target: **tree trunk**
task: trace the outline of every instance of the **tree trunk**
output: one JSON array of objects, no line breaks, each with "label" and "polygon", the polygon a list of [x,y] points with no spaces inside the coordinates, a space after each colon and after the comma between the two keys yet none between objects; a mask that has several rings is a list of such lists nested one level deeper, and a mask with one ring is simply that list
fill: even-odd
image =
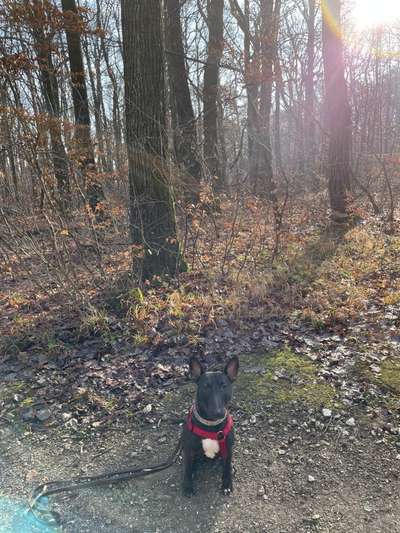
[{"label": "tree trunk", "polygon": [[[69,163],[65,147],[63,143],[60,120],[61,116],[60,109],[57,78],[55,74],[52,58],[51,46],[52,34],[46,34],[42,26],[35,24],[32,31],[35,44],[35,49],[39,66],[40,79],[42,87],[46,110],[49,116],[49,129],[51,145],[52,159],[57,186],[58,194],[58,203],[61,210],[65,212],[69,199],[70,184],[69,181]],[[33,0],[32,5],[26,0],[27,9],[33,9],[32,17],[41,19],[45,18],[44,8],[40,0]]]},{"label": "tree trunk", "polygon": [[140,247],[141,257],[135,259],[134,270],[140,279],[149,279],[156,275],[173,275],[184,267],[177,238],[174,204],[169,184],[168,167],[165,157],[165,150],[167,145],[164,73],[164,61],[161,0],[121,0],[122,16],[126,122],[126,131],[129,167],[130,207],[130,229],[133,242]]},{"label": "tree trunk", "polygon": [[256,193],[266,196],[270,200],[275,201],[275,185],[273,177],[271,135],[270,127],[272,103],[273,65],[276,54],[276,45],[280,4],[280,0],[262,0],[261,9],[261,69],[262,83],[260,91],[260,131],[256,143],[258,145],[256,149],[259,159],[257,173],[254,177],[254,188]]},{"label": "tree trunk", "polygon": [[308,0],[307,32],[307,68],[305,82],[305,113],[304,117],[305,127],[305,137],[306,167],[308,171],[312,171],[314,168],[316,153],[315,155],[316,141],[315,114],[315,92],[314,77],[315,55],[315,29],[316,7],[316,0]]},{"label": "tree trunk", "polygon": [[198,189],[201,176],[201,167],[198,156],[196,124],[189,87],[184,56],[183,38],[180,11],[180,0],[167,0],[166,4],[168,16],[167,31],[167,42],[168,46],[167,55],[171,93],[172,109],[176,117],[177,129],[174,133],[174,142],[177,159],[184,169],[193,178],[187,181],[186,185],[188,189],[186,196],[188,200],[197,202],[199,197]]},{"label": "tree trunk", "polygon": [[274,128],[274,147],[276,164],[277,168],[281,170],[283,167],[282,155],[281,140],[281,93],[283,84],[282,83],[282,75],[281,70],[280,61],[278,57],[276,57],[274,63],[275,89],[275,105]]},{"label": "tree trunk", "polygon": [[340,22],[340,0],[328,0],[323,6],[323,53],[325,80],[325,106],[329,136],[328,175],[328,183],[330,202],[333,221],[344,221],[348,215],[348,196],[350,189],[350,162],[352,127],[351,120],[351,112],[349,104],[344,71],[343,43]]},{"label": "tree trunk", "polygon": [[[221,61],[224,46],[223,33],[223,18],[224,0],[207,0],[207,20],[209,32],[207,51],[207,62],[204,71],[203,104],[204,144],[204,154],[206,167],[211,178],[220,178],[220,163],[218,145],[218,103],[220,59]],[[216,190],[221,190],[223,186],[220,179],[214,184]]]},{"label": "tree trunk", "polygon": [[229,0],[231,11],[243,33],[244,43],[244,62],[245,80],[247,99],[247,128],[248,150],[248,179],[253,188],[257,178],[259,165],[258,148],[257,140],[260,136],[259,111],[260,68],[260,47],[261,45],[258,31],[251,35],[250,22],[250,4],[249,0],[245,0],[243,11],[237,0]]},{"label": "tree trunk", "polygon": [[92,143],[90,128],[90,116],[81,42],[81,33],[79,29],[82,24],[81,19],[77,11],[75,0],[61,0],[65,21],[65,28],[67,40],[69,61],[70,65],[72,88],[72,96],[75,120],[75,133],[74,137],[76,154],[78,159],[78,163],[83,175],[89,205],[93,212],[98,212],[100,204],[104,201],[104,196],[102,188],[97,178],[93,144]]},{"label": "tree trunk", "polygon": [[[100,31],[100,45],[102,54],[106,65],[107,71],[112,87],[112,121],[114,133],[115,145],[115,152],[116,166],[119,171],[124,164],[124,161],[122,131],[123,127],[122,125],[120,108],[119,103],[119,84],[109,57],[109,50],[105,38],[105,31]],[[99,0],[96,0],[96,15],[98,28],[102,28],[101,17],[100,19],[101,7]]]},{"label": "tree trunk", "polygon": [[7,164],[7,153],[9,149],[8,142],[8,119],[7,104],[8,104],[6,84],[2,81],[0,84],[0,189],[2,192],[2,197],[5,204],[9,200],[11,195],[11,189],[8,177]]},{"label": "tree trunk", "polygon": [[[93,100],[96,136],[95,136],[98,147],[98,160],[101,172],[112,173],[112,166],[108,164],[105,152],[104,143],[104,135],[102,123],[101,108],[100,96],[101,86],[99,91],[96,85],[95,75],[92,68],[88,68],[88,78]],[[95,53],[95,46],[93,49],[93,59],[89,56],[89,47],[88,40],[86,37],[83,42],[83,48],[87,64],[91,64],[92,60],[94,63],[96,69],[97,67],[96,63],[99,59]]]}]

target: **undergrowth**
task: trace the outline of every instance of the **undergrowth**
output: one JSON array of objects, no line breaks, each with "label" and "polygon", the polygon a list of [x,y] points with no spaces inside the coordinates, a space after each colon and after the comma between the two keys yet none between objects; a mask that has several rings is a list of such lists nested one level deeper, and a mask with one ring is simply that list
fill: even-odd
[{"label": "undergrowth", "polygon": [[[67,342],[60,342],[56,335],[59,328],[63,329],[67,319],[76,333],[70,335],[72,343],[84,337],[96,336],[108,343],[116,336],[124,336],[131,345],[157,344],[166,338],[194,347],[205,328],[215,328],[219,320],[227,320],[239,324],[257,317],[284,316],[310,323],[316,330],[343,327],[362,313],[374,302],[382,307],[400,304],[400,239],[398,235],[386,235],[374,220],[338,231],[328,231],[324,226],[324,214],[310,212],[310,207],[292,205],[285,224],[281,229],[279,254],[274,253],[274,229],[269,207],[253,199],[247,199],[238,207],[233,201],[223,200],[220,214],[207,217],[203,211],[193,217],[191,231],[186,244],[186,255],[191,269],[176,280],[160,279],[140,287],[135,285],[129,275],[130,262],[128,249],[114,248],[108,244],[108,256],[105,245],[111,240],[103,228],[102,274],[95,278],[83,269],[77,269],[73,284],[41,291],[24,280],[17,284],[9,282],[1,294],[0,304],[5,311],[0,327],[2,333],[1,350],[5,353],[28,349],[35,343],[48,352],[66,349]],[[43,272],[36,277],[43,278]]]}]

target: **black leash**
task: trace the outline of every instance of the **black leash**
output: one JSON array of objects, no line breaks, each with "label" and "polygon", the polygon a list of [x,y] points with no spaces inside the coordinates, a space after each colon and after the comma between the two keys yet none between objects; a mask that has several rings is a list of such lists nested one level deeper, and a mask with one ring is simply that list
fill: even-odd
[{"label": "black leash", "polygon": [[[34,489],[30,501],[30,510],[36,517],[38,513],[44,514],[43,509],[38,509],[41,499],[56,494],[64,492],[72,492],[96,486],[126,481],[133,478],[143,477],[154,473],[163,471],[173,465],[178,459],[182,446],[182,437],[180,437],[174,451],[167,460],[159,464],[151,466],[139,468],[133,468],[126,470],[101,474],[96,476],[84,476],[72,478],[68,480],[59,480],[41,484]],[[57,514],[45,510],[45,514],[49,514],[53,517],[53,521],[58,521]]]}]

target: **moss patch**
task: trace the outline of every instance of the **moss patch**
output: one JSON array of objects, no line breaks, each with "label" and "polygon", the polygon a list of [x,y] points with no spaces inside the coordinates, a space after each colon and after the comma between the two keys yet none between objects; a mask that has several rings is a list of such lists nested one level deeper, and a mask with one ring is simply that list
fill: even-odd
[{"label": "moss patch", "polygon": [[0,382],[0,400],[4,401],[8,401],[12,399],[15,394],[19,393],[24,390],[25,386],[25,383],[21,381],[17,381],[12,383],[8,383]]},{"label": "moss patch", "polygon": [[241,406],[246,407],[253,400],[263,400],[273,403],[284,403],[294,401],[299,401],[314,407],[322,405],[327,406],[331,405],[335,399],[335,389],[318,377],[316,365],[311,361],[294,353],[287,348],[274,354],[269,353],[241,357],[241,373],[236,384],[235,396]]},{"label": "moss patch", "polygon": [[[259,407],[260,403],[284,404],[289,402],[298,401],[312,407],[327,406],[332,406],[336,399],[335,389],[318,376],[318,367],[307,358],[294,354],[289,348],[281,351],[271,353],[249,354],[240,356],[240,370],[238,378],[234,385],[233,396],[233,403],[244,411],[253,412],[255,405]],[[192,403],[196,388],[194,383],[188,383],[169,393],[162,400],[163,409],[182,413]]]},{"label": "moss patch", "polygon": [[372,372],[369,366],[366,362],[359,362],[355,367],[357,381],[366,381],[374,384],[382,389],[383,395],[378,395],[374,394],[368,397],[368,403],[373,406],[385,406],[386,408],[396,410],[400,408],[400,360],[395,358],[388,358],[379,364],[381,370],[379,374]]},{"label": "moss patch", "polygon": [[377,378],[378,383],[388,387],[393,393],[400,395],[400,361],[396,359],[386,359],[381,365],[381,374]]}]

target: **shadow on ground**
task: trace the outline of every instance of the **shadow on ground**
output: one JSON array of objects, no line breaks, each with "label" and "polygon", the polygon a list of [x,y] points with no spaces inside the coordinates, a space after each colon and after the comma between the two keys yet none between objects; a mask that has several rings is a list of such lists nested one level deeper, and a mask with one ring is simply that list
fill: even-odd
[{"label": "shadow on ground", "polygon": [[[195,482],[196,494],[192,499],[185,499],[180,492],[181,464],[175,465],[163,473],[111,487],[104,487],[86,490],[77,497],[56,497],[52,499],[52,508],[60,513],[64,533],[132,532],[141,533],[241,532],[290,533],[320,532],[325,533],[400,533],[400,489],[398,456],[394,448],[371,436],[370,431],[357,423],[342,432],[343,421],[341,417],[321,420],[320,407],[334,398],[322,395],[318,378],[308,363],[305,368],[294,355],[287,354],[283,359],[279,353],[244,357],[233,408],[236,423],[237,443],[235,453],[234,495],[227,498],[219,493],[221,471],[218,462],[201,465]],[[186,385],[167,395],[147,423],[134,417],[130,423],[117,421],[114,427],[85,440],[71,430],[59,429],[43,434],[30,432],[10,426],[1,426],[0,457],[0,496],[10,502],[23,505],[33,487],[44,480],[66,478],[76,475],[98,473],[132,465],[143,465],[164,459],[172,450],[180,431],[179,425],[171,423],[170,412],[185,413],[193,395],[193,385]],[[14,509],[3,508],[3,523]],[[0,533],[18,533],[3,527]]]}]

